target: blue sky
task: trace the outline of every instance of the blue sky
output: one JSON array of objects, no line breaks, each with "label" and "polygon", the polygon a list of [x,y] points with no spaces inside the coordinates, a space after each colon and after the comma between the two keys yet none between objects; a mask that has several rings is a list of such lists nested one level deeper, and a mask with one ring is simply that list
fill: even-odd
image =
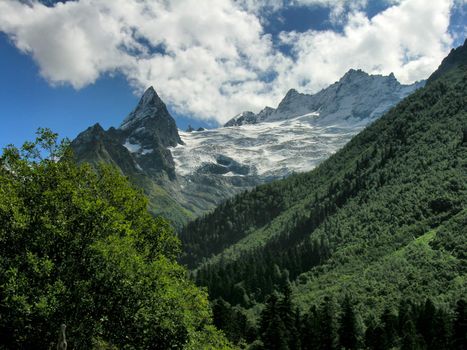
[{"label": "blue sky", "polygon": [[[73,138],[81,131],[98,122],[104,127],[117,126],[136,104],[141,93],[150,85],[154,85],[167,104],[180,129],[186,129],[187,125],[213,127],[245,109],[256,111],[266,105],[275,106],[290,87],[312,93],[336,80],[350,68],[361,68],[371,73],[389,74],[394,71],[398,80],[408,83],[425,77],[435,68],[450,49],[463,43],[466,32],[465,1],[431,4],[418,0],[385,1],[305,0],[292,3],[280,1],[229,1],[207,2],[201,17],[194,6],[204,1],[181,0],[179,7],[166,8],[153,1],[148,15],[130,1],[114,1],[110,7],[102,0],[88,0],[56,5],[49,3],[47,8],[35,1],[29,3],[7,0],[0,4],[0,147],[32,139],[37,127],[48,127],[65,137]],[[164,23],[157,15],[164,12]],[[387,55],[397,51],[399,55]]]}]

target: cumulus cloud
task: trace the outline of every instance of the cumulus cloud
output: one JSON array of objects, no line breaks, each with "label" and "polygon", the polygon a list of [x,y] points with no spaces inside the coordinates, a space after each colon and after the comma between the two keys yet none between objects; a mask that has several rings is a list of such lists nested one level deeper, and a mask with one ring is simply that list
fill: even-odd
[{"label": "cumulus cloud", "polygon": [[[400,0],[373,18],[368,18],[362,10],[366,5],[366,0],[351,1],[341,0],[296,0],[287,4],[281,0],[260,1],[240,0],[176,0],[82,0],[57,4],[50,8],[36,1],[22,2],[14,0],[1,0],[0,5],[0,31],[6,32],[20,50],[32,56],[38,65],[42,76],[52,84],[69,84],[78,89],[94,82],[103,74],[115,72],[123,73],[138,93],[152,84],[167,102],[180,112],[202,119],[213,119],[222,123],[235,114],[247,109],[256,111],[267,105],[275,106],[287,90],[293,87],[303,91],[313,92],[335,81],[350,68],[361,68],[370,73],[394,73],[399,80],[406,83],[425,78],[437,67],[450,48],[453,39],[448,33],[450,13],[453,5],[451,1]],[[273,11],[290,5],[325,6],[331,8],[331,15],[344,20],[341,31],[282,32],[277,42],[264,30],[261,18],[262,10]],[[288,46],[289,50],[279,50],[280,45]]]},{"label": "cumulus cloud", "polygon": [[281,40],[291,45],[296,56],[293,69],[281,76],[285,83],[299,82],[301,77],[306,77],[306,72],[311,71],[315,74],[309,74],[311,81],[306,80],[302,83],[303,88],[313,91],[316,86],[323,86],[329,83],[330,76],[336,79],[350,68],[360,68],[369,73],[388,74],[393,72],[402,83],[410,83],[427,77],[439,64],[449,49],[452,39],[448,31],[451,3],[446,1],[427,2],[423,0],[407,0],[402,2],[397,6],[393,6],[370,19],[362,12],[351,13],[342,33],[330,31],[311,31],[304,33],[282,33]]}]

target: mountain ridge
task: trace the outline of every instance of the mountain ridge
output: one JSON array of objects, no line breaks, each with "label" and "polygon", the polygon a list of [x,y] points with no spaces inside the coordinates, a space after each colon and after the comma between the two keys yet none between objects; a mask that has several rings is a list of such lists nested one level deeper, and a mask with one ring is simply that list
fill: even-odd
[{"label": "mountain ridge", "polygon": [[310,172],[293,175],[285,179],[257,187],[253,190],[230,199],[210,213],[188,224],[180,235],[185,248],[182,261],[191,267],[199,285],[207,286],[212,298],[222,298],[233,305],[237,304],[257,315],[266,297],[285,284],[291,283],[294,300],[305,310],[329,297],[341,300],[345,294],[351,294],[357,302],[360,313],[367,319],[379,318],[385,308],[396,309],[403,298],[419,302],[428,297],[441,305],[452,302],[467,292],[467,277],[465,267],[465,226],[467,222],[467,151],[464,131],[467,125],[467,58],[449,70],[442,64],[427,85],[405,99],[382,117],[363,130],[341,149]]},{"label": "mountain ridge", "polygon": [[[379,75],[371,75],[359,69],[350,69],[336,82],[314,94],[303,94],[292,88],[286,94],[279,104],[276,109],[268,107],[256,114],[250,111],[242,112],[224,124],[224,127],[235,126],[288,119],[304,114],[314,112],[319,113],[318,121],[325,122],[353,118],[359,119],[364,118],[370,118],[374,119],[385,112],[396,102],[424,85],[424,80],[407,85],[400,84],[392,73],[387,76]],[[375,106],[370,104],[370,99],[366,98],[366,105],[352,101],[344,112],[336,115],[339,104],[349,103],[344,100],[353,94],[352,89],[362,90],[362,85],[367,86],[366,93],[370,92],[371,97],[379,104],[385,103],[379,110],[375,110]],[[374,94],[375,91],[380,92],[379,96]],[[358,98],[365,98],[362,93]]]}]

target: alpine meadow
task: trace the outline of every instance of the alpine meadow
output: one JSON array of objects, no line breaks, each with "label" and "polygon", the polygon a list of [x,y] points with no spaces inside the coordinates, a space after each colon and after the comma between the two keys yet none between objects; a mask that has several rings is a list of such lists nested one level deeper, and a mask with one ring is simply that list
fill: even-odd
[{"label": "alpine meadow", "polygon": [[467,350],[467,2],[460,0],[266,1],[210,0],[0,0],[0,341],[0,350]]}]

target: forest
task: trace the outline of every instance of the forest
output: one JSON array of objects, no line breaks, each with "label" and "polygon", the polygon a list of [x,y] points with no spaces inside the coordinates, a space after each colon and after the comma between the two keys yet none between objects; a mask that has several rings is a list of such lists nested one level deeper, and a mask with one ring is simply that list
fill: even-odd
[{"label": "forest", "polygon": [[[302,329],[311,307],[321,310],[324,303],[333,301],[340,316],[349,295],[361,321],[358,348],[402,348],[403,334],[397,333],[397,341],[375,343],[365,338],[384,329],[386,315],[405,317],[400,305],[411,305],[414,328],[410,345],[405,344],[403,348],[420,349],[453,348],[448,340],[423,339],[423,331],[420,318],[427,303],[444,315],[442,321],[446,337],[451,333],[455,311],[467,294],[466,258],[467,192],[467,58],[464,50],[457,49],[446,60],[450,69],[443,67],[430,78],[427,86],[410,96],[351,140],[345,147],[309,173],[293,175],[287,179],[258,187],[228,201],[210,213],[189,223],[180,235],[184,248],[181,261],[189,266],[198,285],[207,287],[214,305],[232,307],[237,318],[247,325],[241,337],[249,342],[256,341],[262,343],[265,349],[272,348],[264,343],[264,313],[285,285],[290,285],[292,300],[297,308],[297,329]],[[332,348],[346,348],[333,337]],[[218,324],[221,329],[231,329],[227,320]],[[262,323],[253,337],[248,329]],[[301,348],[288,343],[279,349]],[[270,327],[282,328],[268,317]],[[233,341],[241,339],[227,331]],[[291,329],[286,320],[284,329]]]},{"label": "forest", "polygon": [[280,293],[276,292],[268,296],[257,327],[252,326],[241,312],[222,299],[218,299],[213,306],[215,325],[225,331],[226,335],[236,343],[251,342],[249,349],[263,349],[278,350],[285,349],[296,350],[369,349],[430,349],[434,350],[451,349],[465,349],[465,338],[467,321],[466,302],[460,299],[456,304],[453,313],[442,308],[437,308],[430,299],[418,304],[403,299],[396,310],[385,309],[379,321],[373,320],[367,325],[363,325],[350,295],[346,295],[341,304],[326,296],[319,305],[313,305],[304,313],[292,302],[290,286],[286,285]]}]

